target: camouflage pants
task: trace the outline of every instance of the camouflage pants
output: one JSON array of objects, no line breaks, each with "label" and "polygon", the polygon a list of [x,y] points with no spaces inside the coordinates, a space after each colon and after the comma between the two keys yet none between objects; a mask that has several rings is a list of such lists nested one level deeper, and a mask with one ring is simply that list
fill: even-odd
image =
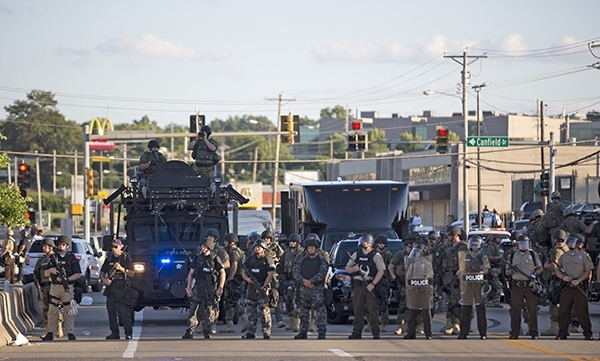
[{"label": "camouflage pants", "polygon": [[299,310],[296,303],[298,295],[298,290],[295,281],[291,280],[292,281],[280,281],[280,295],[284,300],[286,312],[289,318],[295,317],[299,317]]},{"label": "camouflage pants", "polygon": [[193,164],[192,167],[195,170],[197,174],[198,175],[202,177],[212,177],[213,173],[213,166],[207,166],[209,167],[204,166],[200,166],[196,164]]},{"label": "camouflage pants", "polygon": [[240,300],[242,296],[241,289],[241,283],[235,276],[232,280],[228,281],[225,285],[224,299],[225,319],[227,321],[233,321],[235,314],[242,315],[244,311],[240,303]]},{"label": "camouflage pants", "polygon": [[194,293],[190,303],[188,315],[187,331],[193,333],[198,325],[200,318],[202,321],[202,328],[203,332],[210,332],[212,327],[216,322],[218,314],[218,302],[213,298],[206,297],[204,296],[199,298],[197,288],[194,288]]},{"label": "camouflage pants", "polygon": [[255,300],[247,298],[246,301],[246,309],[248,317],[249,323],[248,334],[255,334],[256,332],[259,315],[261,322],[263,335],[264,334],[270,335],[271,331],[271,320],[270,309],[268,303],[268,298],[264,298],[260,296]]},{"label": "camouflage pants", "polygon": [[308,333],[309,329],[309,321],[311,309],[316,309],[316,315],[315,324],[319,334],[326,334],[326,324],[327,314],[325,305],[324,288],[322,285],[311,288],[307,288],[302,286],[299,289],[299,299],[298,301],[300,322],[300,333]]},{"label": "camouflage pants", "polygon": [[492,291],[490,293],[491,297],[490,301],[495,304],[500,302],[501,294],[503,287],[502,283],[500,282],[499,275],[500,270],[497,268],[491,268],[488,274],[488,283],[491,287]]},{"label": "camouflage pants", "polygon": [[274,308],[274,314],[277,322],[282,322],[284,321],[283,312],[283,299],[279,293],[279,280],[274,277],[273,281],[270,284],[271,288],[271,292],[275,293],[278,298],[277,306],[275,307]]},{"label": "camouflage pants", "polygon": [[[455,275],[456,271],[445,271],[442,280],[447,289],[447,302],[446,319],[451,320],[452,324],[460,324],[460,317],[462,310],[459,301],[461,298],[460,285],[460,281],[458,277],[454,277]],[[453,277],[455,278],[452,282],[450,282]]]},{"label": "camouflage pants", "polygon": [[382,325],[386,325],[389,324],[389,296],[390,284],[387,278],[382,278],[376,286],[375,291],[378,297],[380,314],[380,320]]},{"label": "camouflage pants", "polygon": [[406,293],[405,280],[406,279],[398,277],[395,279],[397,288],[398,305],[397,318],[398,325],[401,325],[405,323],[407,315],[406,297]]}]

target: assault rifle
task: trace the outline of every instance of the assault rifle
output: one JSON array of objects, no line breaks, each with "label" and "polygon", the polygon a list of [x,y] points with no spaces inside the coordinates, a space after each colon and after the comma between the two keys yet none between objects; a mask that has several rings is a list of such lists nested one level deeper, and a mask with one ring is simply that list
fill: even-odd
[{"label": "assault rifle", "polygon": [[[580,286],[581,283],[576,286],[571,283],[572,282],[568,282],[562,281],[569,285],[569,287],[573,288],[577,288],[586,298],[588,302],[590,301],[588,296],[587,294]],[[553,261],[553,262],[563,275],[563,276],[572,277],[567,274],[564,269],[555,262],[557,261]]]},{"label": "assault rifle", "polygon": [[[121,254],[117,258],[111,269],[108,274],[108,279],[112,281],[117,271],[116,266],[119,262],[121,258],[121,257],[125,255],[125,250],[127,247],[127,245],[124,245]],[[126,273],[125,275],[125,279],[127,277]]]},{"label": "assault rifle", "polygon": [[262,297],[268,299],[268,296],[266,292],[262,287],[260,283],[256,278],[247,268],[244,264],[242,264],[242,268],[255,286],[256,289]]},{"label": "assault rifle", "polygon": [[529,279],[533,283],[531,287],[533,292],[541,298],[545,298],[547,288],[535,274],[536,273],[529,275],[524,272],[517,266],[510,263],[504,259],[500,257],[499,259],[506,265],[513,270],[523,275]]},{"label": "assault rifle", "polygon": [[58,259],[57,255],[54,253],[52,256],[58,272],[58,276],[59,276],[62,282],[63,287],[65,291],[65,292],[69,292],[69,288],[68,277],[66,274],[66,271],[63,266],[60,265]]}]

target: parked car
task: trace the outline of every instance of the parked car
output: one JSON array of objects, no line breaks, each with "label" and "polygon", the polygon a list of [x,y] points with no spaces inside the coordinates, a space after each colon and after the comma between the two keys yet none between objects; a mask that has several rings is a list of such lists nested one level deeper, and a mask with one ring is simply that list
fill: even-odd
[{"label": "parked car", "polygon": [[[482,224],[482,228],[492,228],[492,222],[493,212],[482,212],[483,220]],[[470,229],[477,228],[477,211],[469,214]],[[456,221],[451,224],[451,226],[457,226],[462,229],[464,229],[464,222],[462,217],[461,219]],[[495,227],[502,227],[502,220],[500,218],[499,223]]]},{"label": "parked car", "polygon": [[531,222],[527,219],[523,219],[523,220],[516,220],[513,226],[512,231],[518,231],[524,234],[526,233],[527,227],[527,225]]},{"label": "parked car", "polygon": [[[100,277],[101,264],[98,260],[98,254],[94,252],[90,244],[82,239],[72,237],[70,246],[68,250],[74,253],[76,258],[79,259],[82,276],[78,282],[79,287],[82,288],[84,293],[88,291],[88,286],[91,286],[93,292],[100,292],[103,286]],[[33,271],[38,260],[44,256],[41,244],[43,240],[35,240],[32,243],[25,257],[25,262],[23,270],[23,282],[28,283],[33,282]],[[54,238],[55,242],[58,237],[49,237]]]},{"label": "parked car", "polygon": [[[333,296],[332,304],[328,305],[327,310],[327,321],[331,324],[344,324],[353,313],[352,302],[353,294],[350,275],[345,270],[346,265],[350,259],[350,255],[359,250],[358,239],[346,239],[338,242],[334,245],[330,253],[332,261],[329,277],[327,281],[329,288],[332,292]],[[398,239],[388,239],[387,249],[394,254],[405,249],[404,243]],[[390,290],[390,301],[389,305],[390,313],[397,312],[398,303],[398,299],[395,291]]]}]

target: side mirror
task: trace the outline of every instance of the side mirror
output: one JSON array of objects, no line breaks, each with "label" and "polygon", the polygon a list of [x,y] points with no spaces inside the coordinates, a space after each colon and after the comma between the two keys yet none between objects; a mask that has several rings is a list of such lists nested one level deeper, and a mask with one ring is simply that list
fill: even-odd
[{"label": "side mirror", "polygon": [[96,251],[96,252],[95,256],[99,258],[101,258],[103,256],[103,252],[101,251]]}]

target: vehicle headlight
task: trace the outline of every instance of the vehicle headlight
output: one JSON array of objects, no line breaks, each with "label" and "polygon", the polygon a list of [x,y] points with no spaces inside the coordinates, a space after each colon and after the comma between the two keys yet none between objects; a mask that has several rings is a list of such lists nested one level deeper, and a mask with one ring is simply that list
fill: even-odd
[{"label": "vehicle headlight", "polygon": [[134,262],[133,265],[133,269],[135,273],[141,273],[145,272],[146,268],[145,263],[143,262]]}]

